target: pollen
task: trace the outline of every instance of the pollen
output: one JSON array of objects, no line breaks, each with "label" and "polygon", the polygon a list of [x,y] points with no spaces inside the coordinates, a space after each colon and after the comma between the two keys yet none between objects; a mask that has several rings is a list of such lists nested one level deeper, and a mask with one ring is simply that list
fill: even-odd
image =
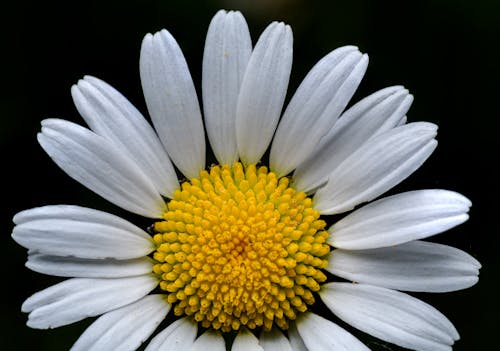
[{"label": "pollen", "polygon": [[315,302],[314,293],[327,278],[322,270],[327,266],[326,257],[330,250],[326,242],[328,233],[324,230],[326,223],[319,218],[319,212],[313,208],[312,200],[303,192],[296,191],[290,184],[289,178],[279,178],[265,167],[245,166],[236,162],[233,166],[214,166],[208,171],[202,171],[199,177],[184,182],[168,204],[162,220],[154,224],[156,251],[152,254],[155,261],[153,270],[160,280],[160,287],[166,294],[175,314],[179,316],[190,316],[204,327],[228,332],[241,327],[271,329],[273,325],[287,330],[288,324]]}]

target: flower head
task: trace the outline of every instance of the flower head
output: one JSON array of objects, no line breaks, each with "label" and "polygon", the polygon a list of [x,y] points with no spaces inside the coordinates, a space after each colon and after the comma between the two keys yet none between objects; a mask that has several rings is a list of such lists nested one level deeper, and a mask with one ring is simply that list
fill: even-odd
[{"label": "flower head", "polygon": [[[333,322],[310,310],[319,299],[340,319],[358,329],[386,341],[414,350],[449,350],[459,335],[449,320],[434,308],[402,292],[447,292],[469,287],[477,283],[480,264],[467,253],[451,247],[419,240],[455,227],[468,219],[469,199],[452,191],[432,189],[411,191],[382,198],[358,208],[362,204],[377,198],[413,173],[435,150],[437,126],[427,122],[406,123],[406,114],[414,98],[401,85],[379,90],[345,110],[367,68],[368,57],[353,46],[344,46],[329,53],[310,70],[282,114],[292,63],[292,31],[286,24],[274,22],[265,29],[253,49],[245,20],[239,12],[218,11],[209,26],[203,60],[202,94],[204,120],[186,62],[176,41],[166,30],[146,35],[141,47],[140,70],[143,90],[154,129],[125,97],[102,80],[87,76],[71,88],[75,105],[90,129],[59,119],[44,120],[38,139],[45,152],[71,177],[122,209],[153,219],[148,231],[114,215],[89,208],[65,205],[39,207],[16,214],[13,239],[29,250],[27,266],[36,272],[70,278],[29,297],[21,308],[29,314],[28,325],[34,328],[52,328],[100,315],[73,345],[74,350],[134,350],[150,337],[170,312],[176,320],[153,337],[146,350],[225,350],[227,342],[231,350],[367,350],[358,339]],[[206,167],[205,127],[217,164]],[[329,226],[323,216],[355,210]],[[175,168],[187,178],[179,182]]]}]

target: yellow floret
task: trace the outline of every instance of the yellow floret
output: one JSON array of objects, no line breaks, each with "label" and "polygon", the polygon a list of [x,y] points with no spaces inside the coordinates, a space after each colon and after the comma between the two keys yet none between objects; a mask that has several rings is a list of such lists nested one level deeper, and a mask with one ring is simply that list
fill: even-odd
[{"label": "yellow floret", "polygon": [[324,230],[326,223],[319,219],[319,212],[312,207],[312,201],[302,192],[294,191],[288,178],[279,178],[265,167],[245,166],[238,162],[231,166],[214,166],[208,171],[202,171],[199,177],[183,183],[180,190],[175,192],[162,221],[155,223],[153,240],[157,249],[152,255],[156,263],[152,271],[160,277],[160,288],[166,292],[168,302],[174,305],[174,313],[179,316],[186,315],[191,316],[204,327],[217,329],[226,332],[245,326],[251,329],[259,327],[269,330],[274,324],[283,329],[288,328],[288,321],[295,319],[298,313],[305,312],[314,301],[313,293],[319,290],[320,284],[327,279],[321,270],[327,266],[326,258],[330,250],[326,242],[328,233]]}]

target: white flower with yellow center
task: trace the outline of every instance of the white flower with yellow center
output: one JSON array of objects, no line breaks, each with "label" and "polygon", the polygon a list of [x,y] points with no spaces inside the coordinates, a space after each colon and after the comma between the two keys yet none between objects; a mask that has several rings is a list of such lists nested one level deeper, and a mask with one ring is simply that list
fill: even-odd
[{"label": "white flower with yellow center", "polygon": [[[292,32],[285,23],[271,23],[252,49],[248,28],[241,13],[220,11],[213,19],[208,30],[203,60],[203,124],[197,96],[185,59],[177,43],[166,30],[145,37],[141,48],[140,73],[146,102],[155,130],[121,94],[98,78],[86,77],[71,89],[75,105],[91,130],[61,119],[44,120],[38,139],[45,152],[70,176],[118,207],[155,220],[149,232],[111,214],[77,206],[47,206],[23,211],[15,216],[14,240],[29,249],[27,266],[36,272],[71,278],[28,297],[21,309],[29,313],[28,326],[35,328],[53,328],[100,315],[73,345],[73,350],[134,350],[150,337],[169,312],[176,320],[153,337],[146,350],[311,350],[368,350],[355,336],[310,309],[320,299],[339,319],[377,338],[414,350],[449,350],[459,335],[449,320],[434,308],[398,290],[414,292],[447,292],[469,287],[477,282],[480,264],[467,253],[451,247],[419,240],[446,230],[467,220],[470,201],[460,194],[444,190],[418,190],[385,197],[353,211],[328,228],[320,216],[343,213],[376,198],[409,176],[425,161],[436,147],[436,125],[423,122],[406,124],[406,115],[413,97],[400,85],[382,89],[344,111],[363,76],[369,59],[352,45],[336,49],[319,61],[308,74],[282,114],[292,62]],[[218,164],[206,167],[204,126]],[[269,168],[261,163],[270,144]],[[186,177],[180,184],[173,165]]]}]

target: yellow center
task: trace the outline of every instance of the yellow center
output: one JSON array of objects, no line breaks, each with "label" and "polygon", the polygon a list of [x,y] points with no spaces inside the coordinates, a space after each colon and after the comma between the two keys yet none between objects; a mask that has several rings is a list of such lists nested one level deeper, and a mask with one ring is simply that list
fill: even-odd
[{"label": "yellow center", "polygon": [[274,323],[283,329],[287,329],[289,320],[294,320],[299,312],[305,312],[314,301],[313,294],[327,278],[321,270],[327,266],[326,256],[330,251],[326,241],[328,233],[324,230],[325,222],[319,219],[319,212],[312,207],[312,201],[305,193],[296,191],[289,185],[289,178],[279,178],[265,167],[248,166],[244,168],[240,162],[231,166],[213,166],[209,172],[201,171],[200,177],[182,184],[181,190],[176,191],[164,215],[164,221],[155,223],[154,241],[157,247],[153,257],[156,261],[153,270],[160,278],[160,288],[167,292],[168,301],[173,304],[175,314],[191,316],[204,327],[218,329],[226,332],[239,329],[242,324],[250,328],[262,327],[268,331]]}]

